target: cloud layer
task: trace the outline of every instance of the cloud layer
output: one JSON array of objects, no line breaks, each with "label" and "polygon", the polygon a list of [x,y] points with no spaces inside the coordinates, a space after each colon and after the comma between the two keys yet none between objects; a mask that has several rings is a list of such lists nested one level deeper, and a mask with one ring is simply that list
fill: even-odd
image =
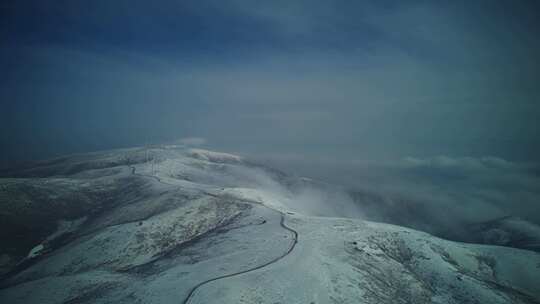
[{"label": "cloud layer", "polygon": [[313,176],[320,176],[333,183],[345,186],[353,200],[360,206],[364,218],[407,226],[432,233],[442,237],[455,240],[479,242],[480,234],[476,225],[507,217],[513,217],[512,223],[506,220],[497,224],[533,237],[533,241],[540,239],[540,235],[531,231],[540,231],[540,165],[533,163],[522,163],[512,162],[496,157],[470,157],[454,158],[446,156],[438,156],[429,158],[419,158],[407,157],[398,162],[342,163],[319,161],[315,164],[300,166],[297,159],[288,164],[299,173],[305,172]]},{"label": "cloud layer", "polygon": [[0,126],[3,163],[74,152],[167,141],[196,134],[209,140],[216,149],[239,151],[251,154],[297,154],[310,159],[335,158],[351,161],[400,158],[410,154],[425,157],[448,155],[452,157],[493,155],[512,160],[539,160],[540,143],[537,139],[540,94],[537,86],[540,48],[533,3],[508,4],[502,1],[453,2],[447,3],[384,1],[273,1],[265,4],[239,0],[227,2],[164,1],[157,5],[142,1],[94,1],[90,3],[62,2],[47,4],[37,1],[9,1],[2,4],[0,62],[5,81],[0,84]]}]

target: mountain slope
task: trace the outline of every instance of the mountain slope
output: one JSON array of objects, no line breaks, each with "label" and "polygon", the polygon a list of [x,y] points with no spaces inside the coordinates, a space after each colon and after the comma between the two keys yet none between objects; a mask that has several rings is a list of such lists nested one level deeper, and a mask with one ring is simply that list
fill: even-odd
[{"label": "mountain slope", "polygon": [[0,284],[1,303],[426,303],[539,303],[540,295],[536,287],[540,281],[540,254],[530,251],[502,247],[451,242],[417,231],[393,225],[369,222],[356,218],[358,208],[336,194],[313,188],[313,184],[248,162],[237,156],[177,146],[118,150],[73,156],[29,166],[20,171],[10,171],[0,181],[1,226],[7,244],[0,253],[4,276]]}]

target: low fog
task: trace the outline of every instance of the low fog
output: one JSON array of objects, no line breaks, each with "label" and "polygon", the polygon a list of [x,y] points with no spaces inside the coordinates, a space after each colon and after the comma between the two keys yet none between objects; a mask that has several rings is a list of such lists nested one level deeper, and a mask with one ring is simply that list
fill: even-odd
[{"label": "low fog", "polygon": [[[283,161],[257,158],[246,155],[244,157],[228,156],[232,163],[199,170],[195,175],[188,174],[188,180],[211,185],[223,185],[232,189],[252,189],[260,199],[306,215],[345,218],[356,218],[405,226],[430,233],[450,240],[501,245],[536,250],[540,250],[540,216],[537,211],[540,198],[540,178],[538,165],[533,163],[516,163],[493,157],[474,158],[470,157],[456,158],[441,156],[426,159],[407,157],[397,162],[325,164],[322,160],[312,164],[307,160],[288,163]],[[194,151],[198,151],[209,143],[201,138],[186,138],[177,142],[197,147]]]},{"label": "low fog", "polygon": [[485,243],[518,247],[540,251],[540,215],[538,211],[540,200],[540,167],[534,163],[517,163],[494,157],[474,158],[470,157],[456,158],[438,156],[424,159],[408,157],[396,162],[360,163],[331,163],[303,161],[286,162],[282,160],[257,159],[257,161],[287,171],[295,176],[310,176],[315,178],[301,178],[303,182],[287,189],[265,183],[270,192],[289,194],[302,210],[308,210],[311,215],[352,217],[401,225],[427,232],[448,239],[476,243]]}]

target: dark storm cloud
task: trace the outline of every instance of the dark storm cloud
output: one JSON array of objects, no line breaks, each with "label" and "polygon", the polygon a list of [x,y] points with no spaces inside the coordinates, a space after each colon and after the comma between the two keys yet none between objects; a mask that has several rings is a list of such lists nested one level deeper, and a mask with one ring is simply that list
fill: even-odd
[{"label": "dark storm cloud", "polygon": [[540,144],[537,138],[540,93],[536,85],[539,70],[538,11],[529,2],[479,1],[471,4],[465,1],[440,2],[414,1],[274,1],[262,3],[238,1],[93,1],[89,2],[67,1],[3,1],[0,20],[1,52],[0,66],[4,75],[1,85],[1,139],[4,163],[15,160],[45,157],[55,154],[174,140],[185,137],[201,137],[217,148],[276,158],[334,158],[345,161],[364,159],[394,159],[407,155],[430,157],[434,155],[469,156],[493,155],[509,159],[538,160]]}]

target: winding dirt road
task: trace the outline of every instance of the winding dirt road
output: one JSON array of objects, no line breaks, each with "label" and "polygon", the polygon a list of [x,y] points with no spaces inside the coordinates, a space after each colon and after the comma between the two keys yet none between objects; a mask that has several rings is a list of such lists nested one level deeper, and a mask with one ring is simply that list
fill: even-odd
[{"label": "winding dirt road", "polygon": [[[240,201],[264,207],[280,214],[280,226],[291,233],[292,239],[288,249],[281,255],[267,262],[245,270],[232,273],[212,278],[201,282],[190,289],[190,291],[186,297],[182,302],[182,304],[188,304],[195,293],[199,288],[207,284],[215,281],[240,275],[258,270],[275,263],[282,259],[291,253],[295,247],[298,241],[298,232],[289,227],[285,223],[285,214],[278,210],[265,205],[261,202],[243,199],[240,199]],[[171,186],[178,186],[176,185],[164,182],[158,176],[136,173],[136,169],[134,166],[130,166],[132,175],[136,175],[155,179],[160,183]],[[204,194],[218,198],[225,198],[205,191]]]},{"label": "winding dirt road", "polygon": [[228,278],[258,270],[277,262],[286,256],[291,253],[295,246],[298,241],[298,236],[297,232],[293,229],[285,225],[284,222],[285,217],[284,214],[271,208],[266,207],[274,211],[279,212],[281,217],[280,224],[281,227],[289,231],[293,237],[293,240],[287,251],[272,260],[265,263],[246,270],[240,271],[233,273],[220,276],[210,279],[204,281],[198,284],[191,289],[187,296],[181,304],[188,304],[195,293],[200,287],[209,283],[215,281],[222,279]]}]

